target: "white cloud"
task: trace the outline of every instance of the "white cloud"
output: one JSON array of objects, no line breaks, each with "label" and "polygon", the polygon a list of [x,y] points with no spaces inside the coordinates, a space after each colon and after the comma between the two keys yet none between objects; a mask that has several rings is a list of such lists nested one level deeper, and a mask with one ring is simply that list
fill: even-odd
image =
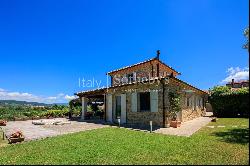
[{"label": "white cloud", "polygon": [[59,93],[58,95],[54,96],[52,96],[45,98],[45,102],[54,103],[56,102],[57,103],[65,102],[64,97],[65,94],[63,93]]},{"label": "white cloud", "polygon": [[69,101],[76,98],[75,96],[71,96],[67,95],[66,94],[65,99]]},{"label": "white cloud", "polygon": [[0,99],[3,100],[18,100],[31,101],[38,102],[42,99],[40,97],[33,95],[29,93],[12,92],[11,92],[3,91],[4,92],[0,92]]},{"label": "white cloud", "polygon": [[58,97],[62,97],[66,94],[63,93],[60,93],[56,96]]},{"label": "white cloud", "polygon": [[56,100],[58,98],[56,97],[49,97],[46,99],[51,100]]},{"label": "white cloud", "polygon": [[228,75],[225,79],[221,81],[222,84],[225,83],[231,82],[233,78],[236,81],[245,80],[249,80],[249,68],[247,67],[243,69],[242,69],[238,67],[234,68],[235,67],[230,67],[227,71]]},{"label": "white cloud", "polygon": [[60,93],[54,96],[48,96],[50,97],[42,96],[38,96],[30,93],[12,92],[7,91],[1,88],[0,89],[0,100],[12,100],[25,101],[34,102],[51,103],[64,103],[69,102],[66,100],[73,99],[74,96],[65,95],[64,93]]}]

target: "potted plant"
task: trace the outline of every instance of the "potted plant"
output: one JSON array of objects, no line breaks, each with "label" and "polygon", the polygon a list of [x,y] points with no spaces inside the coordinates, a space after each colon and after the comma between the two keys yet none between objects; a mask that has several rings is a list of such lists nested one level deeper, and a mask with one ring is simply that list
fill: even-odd
[{"label": "potted plant", "polygon": [[181,123],[181,122],[177,120],[177,116],[173,116],[170,123],[170,127],[171,127],[175,128],[180,127]]},{"label": "potted plant", "polygon": [[6,120],[0,120],[0,126],[6,126],[7,122]]},{"label": "potted plant", "polygon": [[175,128],[180,127],[181,123],[181,122],[177,120],[177,116],[180,111],[181,111],[180,102],[180,96],[178,92],[169,92],[169,96],[170,108],[170,117],[171,121],[170,122],[170,126]]},{"label": "potted plant", "polygon": [[217,120],[217,118],[216,117],[212,117],[211,121],[214,122],[218,121]]},{"label": "potted plant", "polygon": [[24,136],[22,132],[21,131],[17,131],[13,133],[12,133],[10,137],[8,139],[9,143],[15,143],[24,141]]}]

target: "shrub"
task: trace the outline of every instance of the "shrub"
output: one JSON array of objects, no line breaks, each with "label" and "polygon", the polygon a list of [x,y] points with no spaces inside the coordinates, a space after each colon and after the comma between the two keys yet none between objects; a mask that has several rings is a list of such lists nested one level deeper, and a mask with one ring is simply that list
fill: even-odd
[{"label": "shrub", "polygon": [[182,111],[181,110],[180,101],[180,97],[179,93],[175,92],[169,92],[169,93],[168,97],[169,95],[170,109],[170,115],[172,118],[172,120],[176,120],[178,112]]},{"label": "shrub", "polygon": [[61,110],[48,110],[48,111],[41,114],[40,115],[40,116],[53,117],[60,117],[67,116],[69,112],[69,110],[68,109],[65,109]]},{"label": "shrub", "polygon": [[78,107],[74,107],[72,111],[72,114],[76,116],[80,116],[81,114],[82,109],[81,106],[76,106]]},{"label": "shrub", "polygon": [[249,88],[243,88],[236,90],[231,90],[230,88],[223,86],[218,86],[213,88],[210,92],[211,94],[209,98],[209,101],[213,108],[213,112],[215,116],[220,117],[239,117],[237,116],[245,117],[249,117]]},{"label": "shrub", "polygon": [[95,111],[98,111],[98,104],[92,104],[90,105],[91,111],[97,112]]},{"label": "shrub", "polygon": [[32,117],[32,112],[24,112],[23,115],[28,117]]},{"label": "shrub", "polygon": [[92,105],[87,105],[87,110],[88,112],[92,112],[93,110],[93,109]]},{"label": "shrub", "polygon": [[17,105],[3,105],[5,106],[0,106],[0,119],[13,120],[16,118],[20,119],[24,118],[25,119],[33,117],[38,117],[36,116],[43,117],[47,117],[49,116],[54,117],[58,117],[67,116],[69,113],[68,107],[66,106],[60,106],[62,109],[54,110],[53,109],[51,110],[52,107],[46,108],[48,109],[41,107],[42,108],[36,107]]}]

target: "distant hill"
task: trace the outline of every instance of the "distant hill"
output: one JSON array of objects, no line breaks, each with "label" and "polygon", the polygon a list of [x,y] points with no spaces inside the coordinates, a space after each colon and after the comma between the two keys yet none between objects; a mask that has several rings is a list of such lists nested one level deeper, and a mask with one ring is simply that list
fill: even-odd
[{"label": "distant hill", "polygon": [[59,105],[63,105],[67,106],[69,104],[67,103],[58,103],[48,104],[36,102],[19,101],[14,100],[0,100],[0,105],[24,105],[28,106],[26,105],[33,106],[48,106]]},{"label": "distant hill", "polygon": [[68,103],[54,103],[51,105],[59,105],[68,106]]}]

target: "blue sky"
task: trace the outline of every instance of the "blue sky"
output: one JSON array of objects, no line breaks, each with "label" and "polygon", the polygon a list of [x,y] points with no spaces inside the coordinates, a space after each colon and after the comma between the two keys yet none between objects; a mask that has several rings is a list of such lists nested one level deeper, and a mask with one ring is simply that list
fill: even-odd
[{"label": "blue sky", "polygon": [[161,59],[182,74],[179,78],[201,89],[206,89],[222,83],[223,80],[234,77],[245,78],[248,73],[248,52],[241,48],[245,41],[243,31],[249,24],[249,0],[116,0],[76,0],[72,1],[50,0],[35,1],[1,0],[0,6],[0,99],[21,99],[48,102],[66,102],[75,92],[87,89],[79,86],[78,81],[81,78],[101,80],[106,85],[106,77],[105,73],[114,69],[133,64],[154,57],[157,49],[161,49]]}]

